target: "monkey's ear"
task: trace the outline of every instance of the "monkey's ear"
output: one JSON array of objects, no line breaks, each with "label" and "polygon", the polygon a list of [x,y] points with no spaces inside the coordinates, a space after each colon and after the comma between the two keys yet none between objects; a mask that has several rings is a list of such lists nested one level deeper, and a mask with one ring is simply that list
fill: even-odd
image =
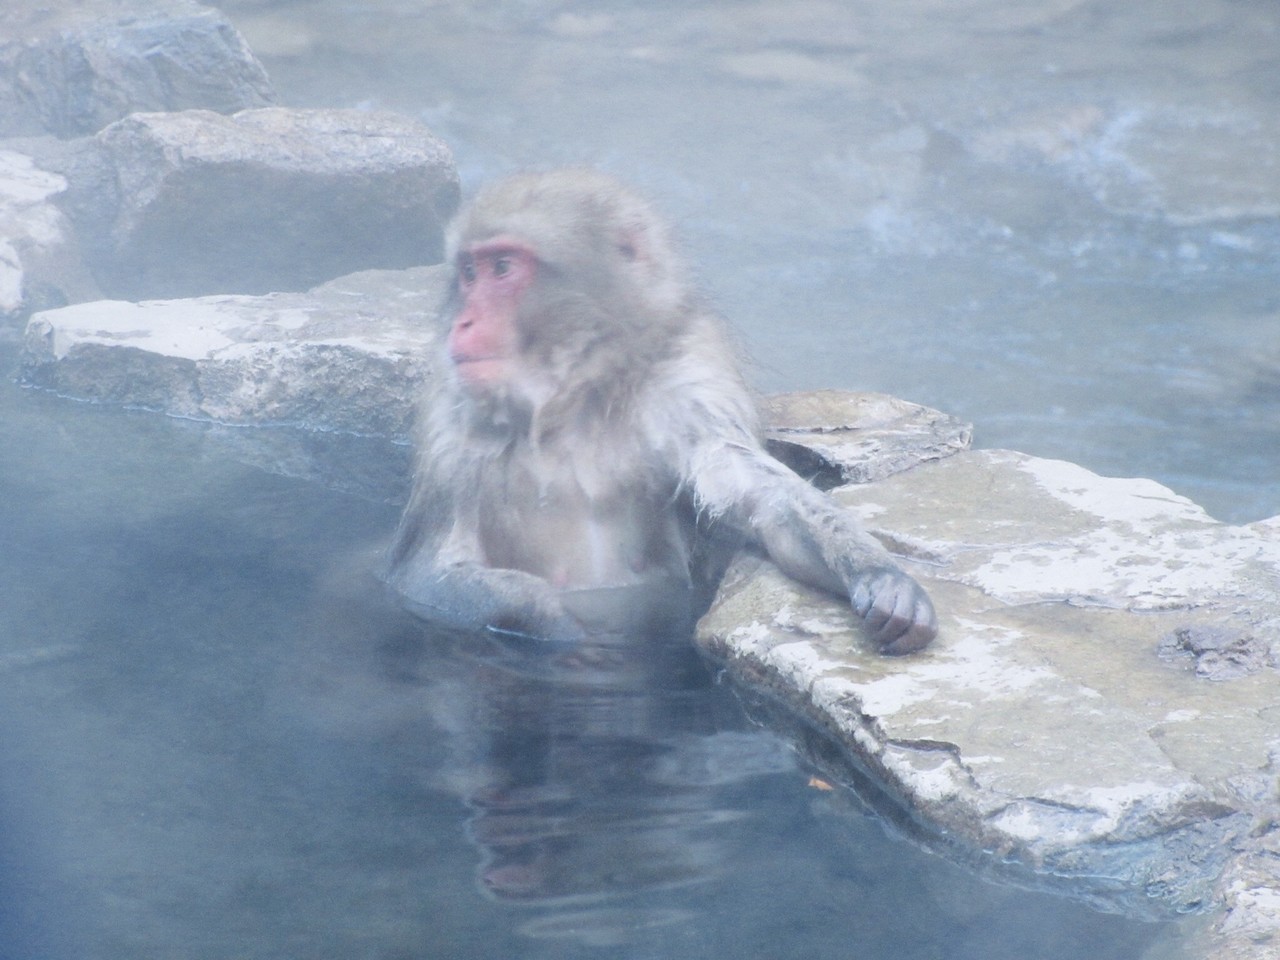
[{"label": "monkey's ear", "polygon": [[673,307],[680,298],[684,289],[681,266],[673,247],[665,224],[645,206],[625,212],[617,224],[613,243],[622,260],[650,303],[660,308]]},{"label": "monkey's ear", "polygon": [[651,264],[667,255],[665,233],[655,216],[634,203],[622,205],[614,224],[614,246],[625,261],[640,264]]},{"label": "monkey's ear", "polygon": [[624,232],[617,242],[617,248],[623,259],[629,262],[635,262],[641,258],[640,245],[637,243],[635,234],[628,232]]}]

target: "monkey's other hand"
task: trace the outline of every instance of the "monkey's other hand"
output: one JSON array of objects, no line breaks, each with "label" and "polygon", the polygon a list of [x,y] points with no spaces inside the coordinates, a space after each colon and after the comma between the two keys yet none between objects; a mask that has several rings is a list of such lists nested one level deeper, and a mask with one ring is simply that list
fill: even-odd
[{"label": "monkey's other hand", "polygon": [[522,597],[521,602],[509,605],[495,611],[485,625],[485,630],[503,637],[526,639],[541,643],[575,645],[587,639],[587,632],[581,621],[567,611],[556,595]]},{"label": "monkey's other hand", "polygon": [[586,632],[581,622],[566,610],[557,591],[545,580],[521,571],[487,568],[477,564],[460,564],[442,568],[408,565],[390,578],[390,585],[400,594],[403,604],[410,612],[427,620],[466,630],[485,630],[502,635],[573,644],[585,638]]},{"label": "monkey's other hand", "polygon": [[862,620],[868,636],[881,652],[890,655],[908,654],[923,648],[937,635],[937,617],[927,593],[912,577],[897,569],[882,567],[864,571],[854,581],[849,592],[853,610]]}]

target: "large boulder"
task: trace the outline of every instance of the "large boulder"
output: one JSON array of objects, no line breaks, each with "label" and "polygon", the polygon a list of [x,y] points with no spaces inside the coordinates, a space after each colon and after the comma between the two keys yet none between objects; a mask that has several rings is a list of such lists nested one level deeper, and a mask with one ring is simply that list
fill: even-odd
[{"label": "large boulder", "polygon": [[[447,146],[422,125],[397,114],[348,110],[298,110],[267,108],[225,116],[207,110],[131,115],[90,138],[71,141],[38,140],[12,141],[15,168],[25,164],[41,182],[42,217],[51,205],[70,226],[78,251],[102,295],[129,300],[302,290],[354,271],[380,268],[397,269],[440,261],[444,226],[460,199],[455,163]],[[31,187],[0,178],[0,215],[12,189],[15,203],[30,207]],[[19,257],[19,266],[40,280],[58,284],[74,273],[44,270],[30,257]],[[33,307],[85,299],[71,294],[63,299],[27,296]]]},{"label": "large boulder", "polygon": [[133,112],[203,108],[226,112],[271,104],[274,98],[267,75],[240,35],[221,13],[189,0],[62,0],[54,4],[36,0],[7,0],[0,12],[0,137],[31,136],[47,133],[66,138],[91,134]]},{"label": "large boulder", "polygon": [[439,262],[443,249],[443,227],[460,202],[460,188],[453,158],[447,146],[422,125],[396,114],[341,110],[292,110],[266,107],[226,117],[207,111],[134,115],[107,128],[97,137],[117,173],[120,202],[98,270],[107,295],[126,298],[194,296],[220,292],[262,293],[273,290],[301,290],[352,271],[375,268],[394,269]]}]

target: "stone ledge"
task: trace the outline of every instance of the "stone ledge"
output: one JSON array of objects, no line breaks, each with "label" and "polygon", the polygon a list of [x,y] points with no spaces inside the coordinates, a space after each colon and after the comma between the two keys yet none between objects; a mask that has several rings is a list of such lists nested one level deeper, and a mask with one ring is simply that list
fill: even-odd
[{"label": "stone ledge", "polygon": [[[1139,914],[1207,909],[1205,924],[1222,922],[1225,876],[1251,875],[1256,832],[1277,815],[1275,750],[1280,743],[1275,661],[1280,649],[1280,542],[1274,521],[1239,527],[1217,523],[1194,504],[1151,481],[1103,479],[1075,465],[1002,451],[973,451],[904,471],[876,484],[843,487],[835,493],[896,549],[933,595],[942,621],[938,641],[921,654],[899,659],[878,658],[858,637],[843,603],[797,586],[758,558],[739,562],[698,630],[698,644],[743,686],[766,694],[838,744],[852,770],[864,771],[935,844],[985,852],[991,862],[1018,864],[1027,877],[1058,881],[1104,907]],[[1220,682],[1206,679],[1191,655],[1170,658],[1167,638],[1187,629],[1252,641],[1257,667]],[[1269,902],[1239,894],[1253,931],[1280,917],[1259,913]],[[1253,956],[1237,943],[1214,956]]]}]

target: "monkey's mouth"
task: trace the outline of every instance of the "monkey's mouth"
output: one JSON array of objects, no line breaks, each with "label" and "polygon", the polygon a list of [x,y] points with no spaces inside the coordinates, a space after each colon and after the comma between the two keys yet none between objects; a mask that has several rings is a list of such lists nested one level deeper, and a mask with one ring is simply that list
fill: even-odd
[{"label": "monkey's mouth", "polygon": [[483,354],[477,355],[457,354],[450,357],[459,378],[465,383],[475,385],[487,384],[505,378],[507,357],[499,354]]}]

